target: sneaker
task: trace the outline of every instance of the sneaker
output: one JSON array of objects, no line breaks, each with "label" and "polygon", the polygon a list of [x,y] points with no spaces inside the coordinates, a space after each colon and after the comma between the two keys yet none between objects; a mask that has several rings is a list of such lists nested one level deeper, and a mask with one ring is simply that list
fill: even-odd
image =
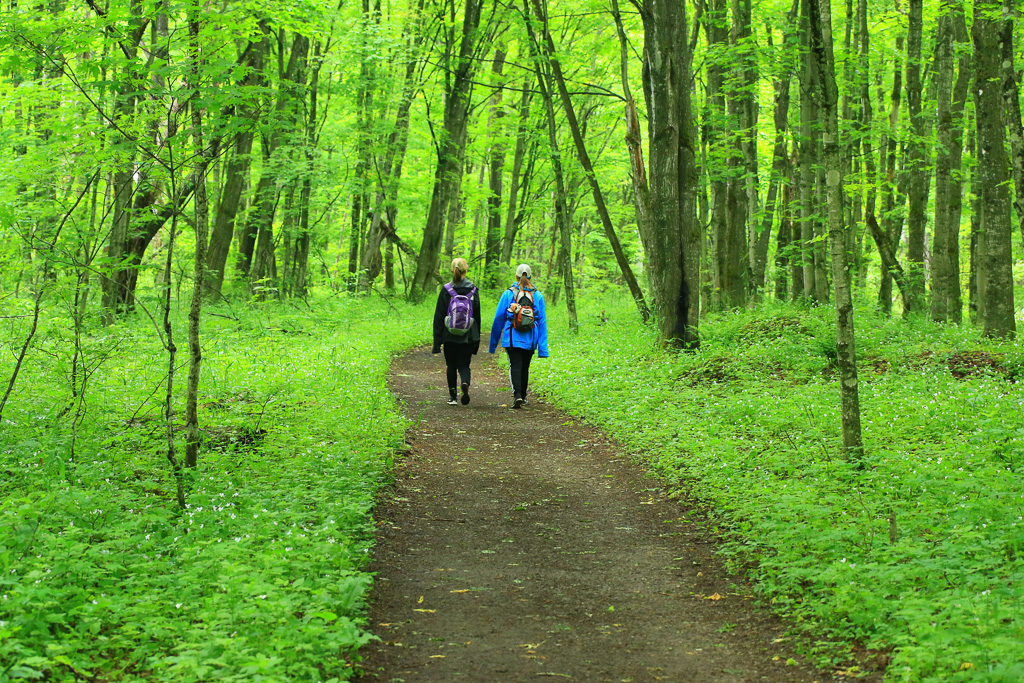
[{"label": "sneaker", "polygon": [[448,398],[447,403],[449,405],[458,405],[458,400],[454,394]]},{"label": "sneaker", "polygon": [[470,400],[469,391],[469,383],[462,383],[461,386],[462,395],[461,398],[461,404],[465,405],[469,404]]},{"label": "sneaker", "polygon": [[515,409],[519,409],[523,406],[525,402],[523,398],[517,397],[514,400],[513,406],[511,406]]},{"label": "sneaker", "polygon": [[525,407],[528,405],[528,401],[526,397],[523,397],[522,400],[522,406]]}]

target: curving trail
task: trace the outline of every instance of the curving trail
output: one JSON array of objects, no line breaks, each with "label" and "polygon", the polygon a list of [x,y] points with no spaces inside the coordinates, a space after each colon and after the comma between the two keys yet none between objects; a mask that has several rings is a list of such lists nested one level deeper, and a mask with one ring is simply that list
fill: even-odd
[{"label": "curving trail", "polygon": [[[532,396],[530,405],[521,411],[501,406],[511,400],[502,354],[475,356],[470,405],[447,406],[443,360],[421,348],[395,361],[389,385],[414,423],[407,435],[407,452],[396,468],[396,481],[377,507],[378,541],[372,568],[378,575],[371,598],[370,627],[382,640],[366,647],[362,681],[428,682],[597,681],[745,682],[750,681],[829,681],[833,676],[792,661],[792,644],[782,637],[785,625],[753,606],[740,579],[726,573],[712,552],[713,537],[686,517],[701,515],[662,495],[658,485],[601,433]],[[544,360],[534,359],[533,372],[544,373]]]}]

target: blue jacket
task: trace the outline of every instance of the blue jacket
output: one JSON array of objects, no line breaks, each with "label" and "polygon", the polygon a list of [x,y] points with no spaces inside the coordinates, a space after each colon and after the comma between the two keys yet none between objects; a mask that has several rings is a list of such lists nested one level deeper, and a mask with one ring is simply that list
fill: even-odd
[{"label": "blue jacket", "polygon": [[544,358],[548,357],[548,351],[545,302],[542,294],[535,288],[527,291],[533,291],[535,314],[535,323],[532,330],[524,332],[515,330],[512,325],[513,314],[508,310],[513,301],[513,289],[518,290],[518,284],[505,290],[497,306],[494,320],[492,324],[489,346],[489,352],[494,353],[498,345],[507,348],[511,347],[539,351],[539,357]]}]

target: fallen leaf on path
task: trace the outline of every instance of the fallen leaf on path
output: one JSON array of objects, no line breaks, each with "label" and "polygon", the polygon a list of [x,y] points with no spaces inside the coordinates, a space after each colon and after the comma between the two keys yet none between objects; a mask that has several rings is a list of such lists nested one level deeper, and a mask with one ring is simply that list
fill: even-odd
[{"label": "fallen leaf on path", "polygon": [[424,613],[434,613],[437,611],[434,609],[413,609],[413,611]]},{"label": "fallen leaf on path", "polygon": [[460,589],[456,590],[451,590],[450,593],[465,593],[470,592],[470,589]]},{"label": "fallen leaf on path", "polygon": [[717,593],[715,593],[707,598],[707,599],[715,601],[722,599],[721,595]]},{"label": "fallen leaf on path", "polygon": [[446,658],[446,656],[444,655],[433,655],[429,657],[432,658]]}]

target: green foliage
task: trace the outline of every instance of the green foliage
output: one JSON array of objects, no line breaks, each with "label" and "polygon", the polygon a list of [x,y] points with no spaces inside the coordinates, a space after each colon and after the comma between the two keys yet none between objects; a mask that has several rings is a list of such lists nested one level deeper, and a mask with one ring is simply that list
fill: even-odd
[{"label": "green foliage", "polygon": [[[383,383],[390,355],[424,339],[423,313],[401,305],[345,298],[303,307],[264,307],[235,312],[224,309],[206,320],[200,422],[204,435],[198,470],[189,473],[188,510],[176,508],[161,405],[167,361],[143,324],[95,330],[88,347],[106,356],[87,386],[86,413],[77,419],[59,410],[68,400],[59,320],[47,322],[0,431],[0,467],[4,472],[0,510],[0,679],[236,681],[344,680],[351,676],[357,648],[371,638],[360,618],[371,579],[365,570],[372,534],[370,511],[376,489],[386,479],[393,452],[402,441],[405,425]],[[183,451],[182,398],[177,397],[176,440]],[[2,342],[15,343],[20,328],[6,327]],[[6,380],[11,366],[5,357],[0,373]],[[37,362],[48,355],[58,362]]]},{"label": "green foliage", "polygon": [[[1019,681],[1024,657],[1024,487],[1020,475],[1024,454],[1019,345],[982,340],[974,330],[881,319],[862,309],[857,313],[861,403],[867,466],[860,470],[843,458],[834,359],[834,311],[767,304],[758,312],[722,314],[701,322],[702,349],[694,354],[659,351],[653,331],[638,326],[629,300],[590,304],[607,310],[608,323],[584,325],[578,338],[556,329],[551,334],[552,358],[536,380],[555,401],[607,429],[679,488],[712,501],[725,535],[727,555],[755,578],[762,598],[815,638],[810,652],[822,663],[841,664],[855,642],[892,654],[888,678],[903,681],[974,680]],[[595,311],[583,309],[580,320],[596,321]]]}]

